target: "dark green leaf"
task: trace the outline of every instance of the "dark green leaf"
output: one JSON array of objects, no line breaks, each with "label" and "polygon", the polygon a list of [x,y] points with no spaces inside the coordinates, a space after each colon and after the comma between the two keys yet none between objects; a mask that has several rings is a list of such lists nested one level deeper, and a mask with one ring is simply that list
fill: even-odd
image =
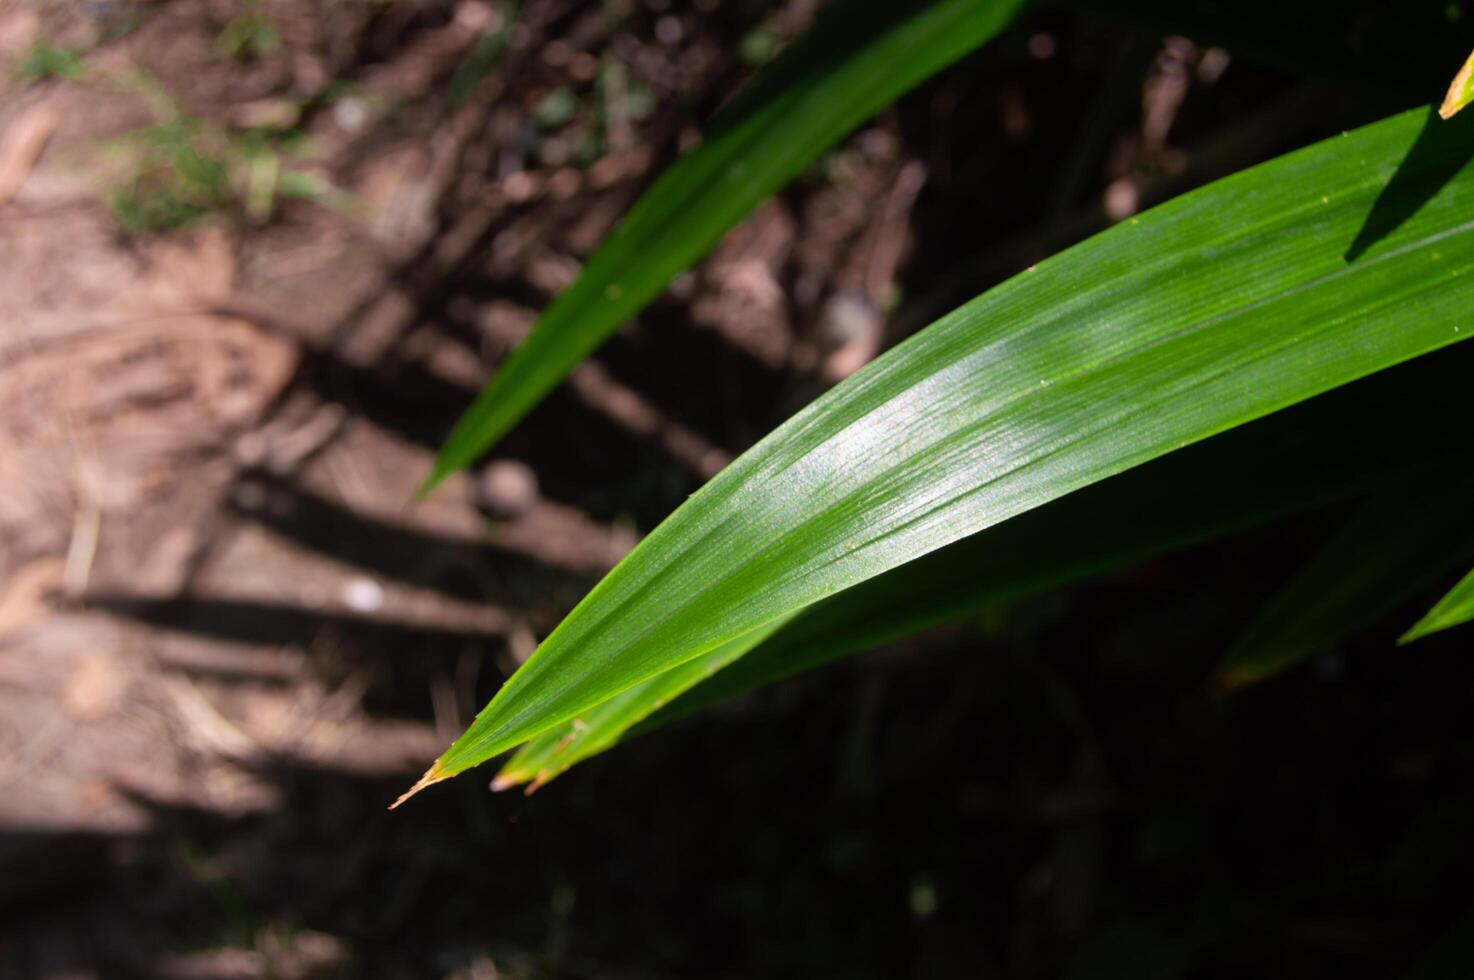
[{"label": "dark green leaf", "polygon": [[1474,555],[1474,511],[1466,505],[1474,495],[1474,479],[1464,474],[1461,460],[1455,469],[1390,488],[1367,502],[1358,515],[1323,547],[1250,626],[1225,661],[1219,676],[1226,687],[1236,687],[1268,677],[1330,647],[1373,623]]}]

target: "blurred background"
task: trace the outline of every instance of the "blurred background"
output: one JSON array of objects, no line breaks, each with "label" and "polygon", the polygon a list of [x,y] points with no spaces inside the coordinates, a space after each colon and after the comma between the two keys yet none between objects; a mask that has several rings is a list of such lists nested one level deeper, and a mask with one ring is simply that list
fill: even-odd
[{"label": "blurred background", "polygon": [[0,4],[0,978],[630,977],[1474,977],[1474,737],[1468,637],[1456,631],[1401,651],[1390,640],[1428,604],[1274,682],[1226,697],[1209,684],[1213,663],[1335,522],[1309,518],[1106,575],[803,677],[629,744],[528,796],[488,792],[489,768],[435,788],[393,814],[384,812],[596,579],[702,482],[791,412],[939,313],[1063,246],[1172,194],[1392,110],[1437,99],[1468,48],[1469,3],[1124,3],[1042,10],[864,126],[758,211],[554,394],[481,465],[415,505],[409,498],[460,409],[628,205],[736,88],[814,18],[817,0],[9,0]]}]

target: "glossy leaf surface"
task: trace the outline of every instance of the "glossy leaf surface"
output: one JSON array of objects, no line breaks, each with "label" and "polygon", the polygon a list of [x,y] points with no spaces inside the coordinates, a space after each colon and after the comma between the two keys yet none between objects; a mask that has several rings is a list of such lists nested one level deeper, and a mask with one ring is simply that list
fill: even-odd
[{"label": "glossy leaf surface", "polygon": [[1466,339],[1474,294],[1474,181],[1469,170],[1470,128],[1420,110],[1338,137],[1213,184],[1124,223],[1021,274],[918,333],[803,410],[728,467],[655,530],[579,604],[428,773],[420,786],[476,765],[673,666],[899,565],[1134,466],[1386,367]]},{"label": "glossy leaf surface", "polygon": [[[1459,390],[1474,364],[1474,345],[1405,365],[1172,454],[965,539],[805,609],[790,620],[730,642],[712,653],[655,676],[523,746],[504,767],[497,785],[542,784],[576,764],[617,744],[629,729],[654,714],[642,731],[791,675],[935,626],[978,614],[994,603],[1080,578],[1100,570],[1175,550],[1455,463],[1462,429]],[[1391,447],[1369,457],[1361,451],[1367,443]]]}]

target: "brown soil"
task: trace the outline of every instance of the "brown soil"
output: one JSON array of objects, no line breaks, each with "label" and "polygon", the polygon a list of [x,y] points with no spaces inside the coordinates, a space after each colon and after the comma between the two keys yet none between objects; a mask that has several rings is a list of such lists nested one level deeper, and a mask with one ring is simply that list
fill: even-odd
[{"label": "brown soil", "polygon": [[[460,107],[447,92],[507,7],[477,1],[260,5],[279,35],[274,49],[236,61],[216,41],[242,4],[177,1],[106,6],[15,4],[0,12],[7,78],[40,43],[84,51],[82,80],[12,81],[0,104],[0,186],[14,186],[0,205],[0,582],[0,826],[19,843],[0,856],[0,907],[45,890],[67,896],[134,860],[114,847],[146,840],[145,864],[167,877],[178,841],[162,814],[188,811],[258,827],[235,841],[248,852],[267,844],[274,821],[305,819],[282,784],[283,771],[323,771],[389,788],[418,774],[556,619],[658,519],[809,389],[786,372],[833,371],[837,355],[861,362],[879,346],[877,316],[854,354],[852,337],[801,336],[779,277],[801,275],[814,310],[836,283],[858,296],[862,311],[893,287],[918,182],[891,124],[869,129],[831,163],[845,174],[797,205],[771,204],[673,292],[697,328],[672,329],[676,305],[629,330],[605,365],[590,363],[497,456],[531,464],[535,488],[504,507],[477,489],[495,475],[463,474],[423,503],[408,503],[438,443],[495,360],[520,338],[548,296],[566,283],[645,180],[743,73],[730,34],[753,21],[790,36],[812,17],[811,3],[726,14],[711,4],[665,13],[537,1],[524,4],[502,55]],[[137,133],[176,115],[242,131],[254,119],[284,119],[309,141],[289,164],[332,184],[335,204],[275,200],[270,217],[246,214],[235,197],[180,232],[127,232],[106,202],[137,176]],[[111,969],[172,976],[301,975],[343,967],[342,939],[268,922],[211,953],[162,937],[123,939],[157,924],[122,911],[79,948],[71,926],[38,930],[0,942],[0,972]],[[662,371],[715,377],[719,399],[691,414]],[[538,107],[557,91],[578,101],[569,122],[537,124]],[[596,160],[568,163],[599,112],[604,124]],[[872,223],[865,201],[890,194],[887,221]],[[611,64],[623,71],[621,92],[599,82]],[[350,868],[334,889],[360,886]],[[680,345],[650,365],[651,348]]]}]

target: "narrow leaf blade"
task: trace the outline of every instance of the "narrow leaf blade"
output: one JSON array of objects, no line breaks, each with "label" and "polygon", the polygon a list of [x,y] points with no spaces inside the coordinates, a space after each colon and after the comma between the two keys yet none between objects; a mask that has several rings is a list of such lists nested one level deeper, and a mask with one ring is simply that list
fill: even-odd
[{"label": "narrow leaf blade", "polygon": [[501,437],[582,359],[666,288],[671,279],[706,253],[728,229],[830,146],[880,108],[996,35],[1013,17],[1022,0],[905,0],[891,4],[852,0],[832,8],[720,115],[700,146],[671,167],[630,210],[572,284],[556,298],[453,429],[422,489],[426,493],[447,475],[467,465]]},{"label": "narrow leaf blade", "polygon": [[442,778],[484,761],[661,672],[830,595],[1099,480],[1350,381],[1467,338],[1467,312],[1474,300],[1474,187],[1467,125],[1429,126],[1421,110],[1385,121],[1218,182],[1112,229],[1003,284],[903,343],[790,419],[687,501],[602,581],[545,641],[431,771]]},{"label": "narrow leaf blade", "polygon": [[1400,638],[1399,643],[1405,644],[1434,633],[1460,625],[1474,619],[1474,571],[1471,571],[1444,596],[1425,616]]},{"label": "narrow leaf blade", "polygon": [[787,619],[774,622],[719,646],[715,650],[656,675],[596,706],[566,725],[552,728],[525,744],[505,765],[492,785],[498,789],[530,782],[529,793],[576,764],[614,746],[629,729],[761,644],[786,623]]},{"label": "narrow leaf blade", "polygon": [[[1459,390],[1474,365],[1474,347],[1462,347],[1439,358],[1422,359],[1174,453],[950,545],[804,609],[793,618],[723,646],[719,651],[670,669],[523,746],[497,777],[501,786],[534,780],[539,786],[572,766],[621,742],[636,724],[642,732],[758,687],[927,628],[980,613],[993,603],[1060,585],[1105,569],[1175,550],[1452,465],[1463,429]],[[1369,444],[1395,448],[1368,456],[1362,449]]]}]

